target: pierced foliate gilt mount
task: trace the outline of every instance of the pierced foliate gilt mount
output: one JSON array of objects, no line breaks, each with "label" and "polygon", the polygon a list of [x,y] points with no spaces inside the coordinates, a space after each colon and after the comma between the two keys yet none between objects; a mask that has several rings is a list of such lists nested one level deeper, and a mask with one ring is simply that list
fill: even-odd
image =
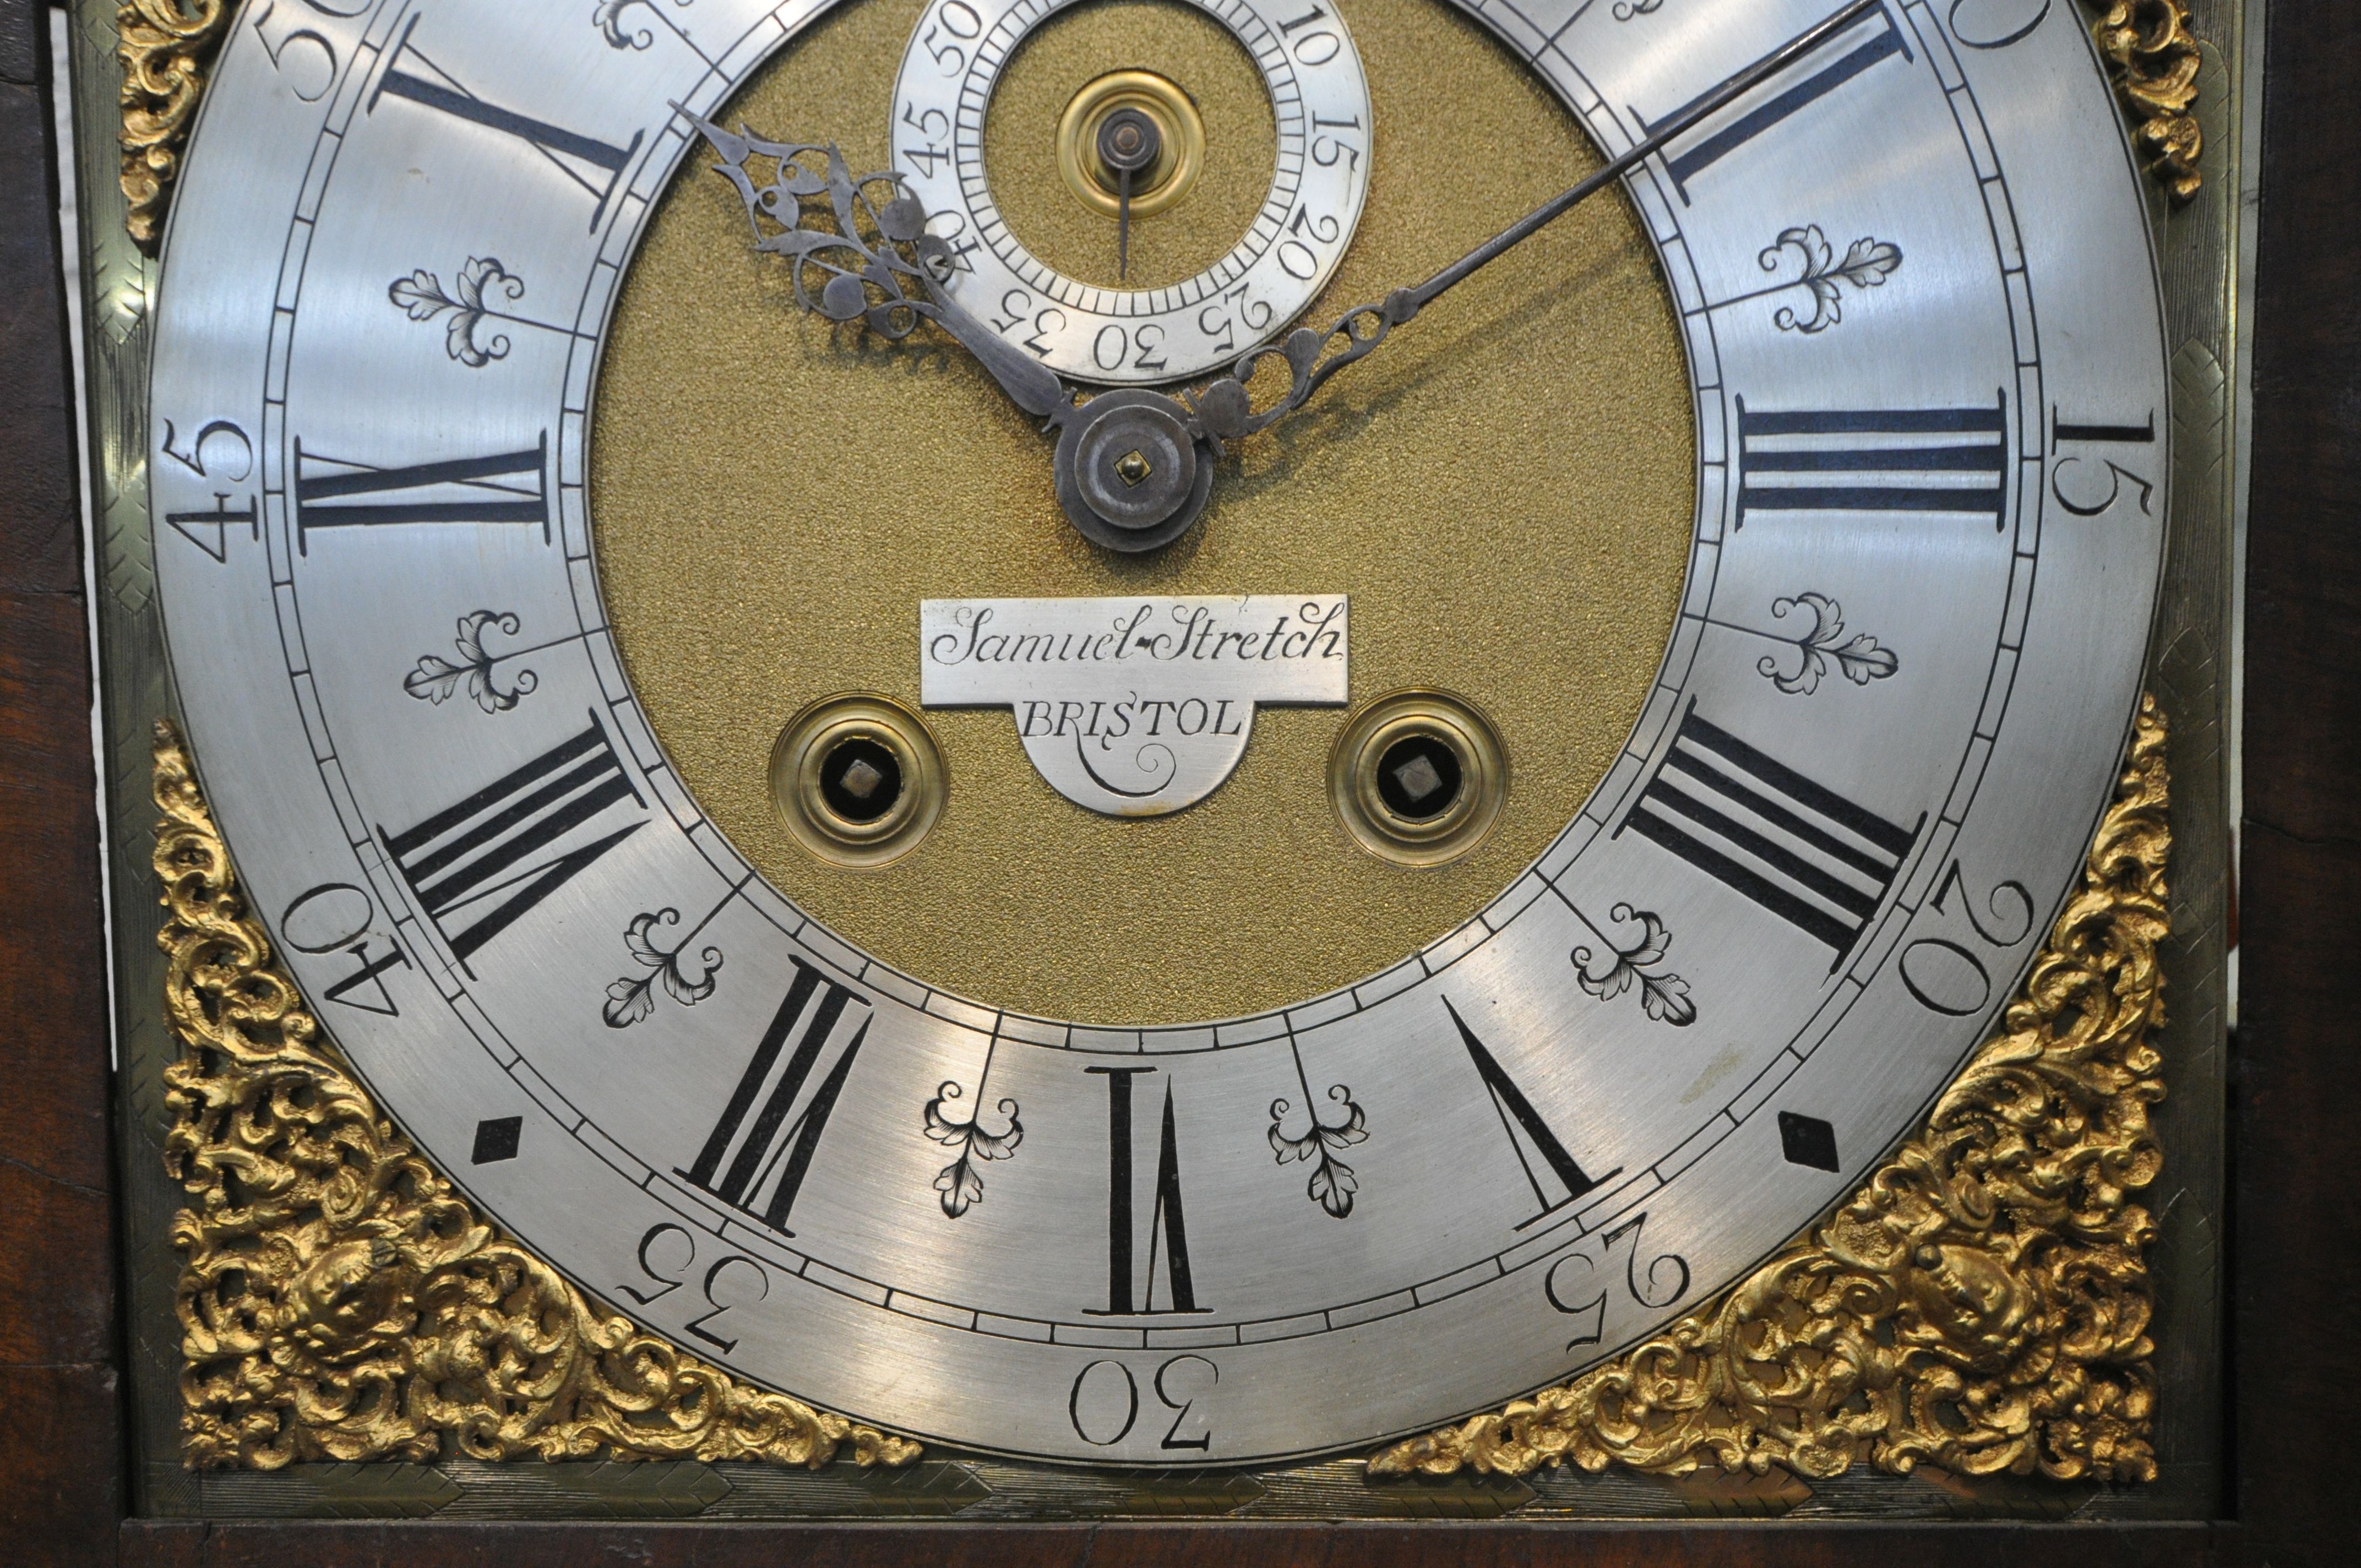
[{"label": "pierced foliate gilt mount", "polygon": [[1487,1414],[1384,1449],[1368,1462],[1372,1475],[1523,1475],[1570,1462],[1593,1473],[1612,1464],[1677,1475],[1706,1466],[1762,1475],[1777,1466],[1811,1479],[1836,1476],[1860,1464],[1903,1475],[1924,1464],[1958,1475],[2138,1482],[2155,1479],[2152,1300],[2146,1255],[2158,1226],[2134,1195],[2154,1183],[2162,1158],[2147,1114],[2163,1091],[2153,1036],[2164,1022],[2158,948],[2168,931],[2165,720],[2144,697],[2118,789],[2086,859],[2083,875],[1999,1028],[1938,1102],[1925,1127],[1814,1233],[1719,1298],[1602,1367]]},{"label": "pierced foliate gilt mount", "polygon": [[2102,52],[2108,60],[2119,93],[2135,120],[2134,142],[2150,157],[2149,172],[2178,203],[2192,199],[2202,183],[2197,165],[2202,148],[2202,129],[2193,113],[2202,53],[2187,7],[2178,0],[2113,0],[2093,28]]},{"label": "pierced foliate gilt mount", "polygon": [[[2165,721],[2145,698],[2118,787],[2070,898],[2016,1001],[1917,1134],[1817,1231],[1707,1306],[1583,1377],[1372,1455],[1371,1478],[1475,1472],[1522,1476],[1544,1465],[1837,1476],[1851,1467],[2121,1481],[2152,1480],[2155,1391],[2147,1258],[2156,1223],[2135,1199],[2160,1169],[2147,1108],[2160,1098],[2161,942],[2167,933]],[[390,1124],[341,1067],[245,903],[178,736],[159,723],[154,751],[168,1015],[183,1054],[168,1070],[169,1166],[191,1199],[178,1218],[184,1453],[191,1466],[272,1469],[303,1460],[576,1457],[736,1459],[818,1467],[846,1453],[860,1466],[908,1464],[917,1444],[741,1383],[590,1303],[537,1257],[495,1233]],[[1340,1089],[1340,1145],[1356,1140],[1360,1112]]]},{"label": "pierced foliate gilt mount", "polygon": [[121,188],[126,202],[126,225],[133,240],[147,253],[154,254],[160,241],[167,201],[211,66],[224,41],[234,8],[231,0],[124,0],[117,12],[117,54],[124,71],[121,91]]},{"label": "pierced foliate gilt mount", "polygon": [[168,957],[165,1011],[181,1052],[167,1071],[168,1167],[189,1198],[172,1229],[184,1258],[176,1293],[185,1365],[181,1376],[183,1458],[190,1466],[272,1470],[300,1461],[567,1458],[752,1460],[817,1468],[847,1455],[859,1466],[907,1464],[918,1445],[737,1380],[595,1305],[539,1258],[500,1235],[434,1170],[345,1070],[247,907],[177,733],[159,722],[154,743],[154,797],[163,815],[153,859],[168,915],[157,939]]}]

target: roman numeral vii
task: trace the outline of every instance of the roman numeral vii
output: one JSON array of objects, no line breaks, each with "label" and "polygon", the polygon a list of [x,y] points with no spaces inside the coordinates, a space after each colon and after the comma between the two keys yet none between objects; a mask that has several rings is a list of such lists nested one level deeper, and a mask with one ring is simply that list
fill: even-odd
[{"label": "roman numeral vii", "polygon": [[[790,1237],[789,1216],[865,1037],[872,1008],[868,998],[823,976],[800,959],[791,959],[796,977],[692,1165],[675,1175]],[[840,1039],[851,1015],[850,1037]]]}]

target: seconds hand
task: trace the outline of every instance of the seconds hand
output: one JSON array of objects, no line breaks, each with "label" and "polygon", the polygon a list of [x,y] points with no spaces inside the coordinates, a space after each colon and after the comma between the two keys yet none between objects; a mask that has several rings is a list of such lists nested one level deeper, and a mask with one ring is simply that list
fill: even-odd
[{"label": "seconds hand", "polygon": [[[972,353],[1016,405],[1059,435],[1051,470],[1060,506],[1083,537],[1117,553],[1153,551],[1180,536],[1203,510],[1225,443],[1263,430],[1301,405],[1336,371],[1364,356],[1444,292],[1875,10],[1884,0],[1850,0],[1838,11],[1675,112],[1630,149],[1421,283],[1344,313],[1323,332],[1303,327],[1240,356],[1222,378],[1178,397],[1143,388],[1108,390],[1082,402],[1059,376],[958,303],[949,291],[953,255],[916,199],[905,193],[873,207],[862,188],[871,181],[900,182],[893,173],[856,178],[832,145],[773,143],[685,114],[721,158],[717,170],[735,184],[756,234],[755,248],[790,258],[798,304],[839,321],[861,320],[895,338],[923,321],[932,322]],[[1117,178],[1119,272],[1127,270],[1129,211],[1134,178],[1155,165],[1161,132],[1146,114],[1126,105],[1105,117],[1094,140],[1104,167]],[[1254,411],[1245,384],[1268,356],[1282,355],[1292,372],[1290,387],[1268,409]],[[750,156],[776,160],[766,181],[748,172]],[[866,211],[876,233],[873,242],[856,225],[855,211]],[[807,226],[807,203],[835,227]],[[1789,111],[1776,100],[1755,113],[1775,118]],[[816,292],[806,286],[812,273],[826,279]],[[825,174],[808,165],[825,157]]]},{"label": "seconds hand", "polygon": [[1127,106],[1116,109],[1102,121],[1095,135],[1095,148],[1102,163],[1116,174],[1118,182],[1118,279],[1127,274],[1127,244],[1132,194],[1136,176],[1153,166],[1161,151],[1161,134],[1155,121],[1140,109]]},{"label": "seconds hand", "polygon": [[[1324,334],[1301,327],[1279,345],[1267,345],[1244,355],[1227,375],[1188,398],[1193,410],[1214,442],[1257,433],[1302,404],[1329,377],[1373,350],[1393,327],[1410,320],[1439,296],[1664,148],[1668,144],[1883,5],[1884,0],[1856,0],[1717,86],[1659,125],[1624,153],[1415,286],[1395,290],[1381,302],[1356,307],[1338,318]],[[1243,384],[1264,356],[1283,353],[1295,373],[1290,390],[1267,410],[1253,412]],[[1341,335],[1348,344],[1326,359],[1313,363],[1324,345]]]}]

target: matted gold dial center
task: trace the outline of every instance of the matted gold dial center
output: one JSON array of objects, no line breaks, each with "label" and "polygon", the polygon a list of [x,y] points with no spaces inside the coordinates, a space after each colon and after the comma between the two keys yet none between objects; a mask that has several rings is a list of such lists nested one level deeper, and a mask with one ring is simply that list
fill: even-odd
[{"label": "matted gold dial center", "polygon": [[[1129,197],[1132,216],[1148,216],[1170,208],[1190,192],[1202,166],[1205,150],[1205,128],[1193,98],[1173,80],[1150,71],[1126,70],[1105,73],[1086,83],[1075,93],[1061,115],[1056,133],[1058,166],[1068,189],[1091,210],[1111,218],[1117,215],[1123,197],[1120,171],[1106,159],[1101,132],[1120,111],[1130,109],[1154,124],[1153,160],[1132,175]],[[1116,126],[1117,138],[1125,132],[1136,127]]]},{"label": "matted gold dial center", "polygon": [[[1085,542],[1044,481],[1043,435],[967,356],[920,334],[895,345],[796,310],[786,280],[747,251],[738,196],[698,165],[665,194],[630,273],[601,367],[590,501],[600,583],[634,691],[696,803],[770,883],[837,936],[933,986],[1032,1015],[1126,1025],[1187,1022],[1288,1005],[1394,964],[1494,900],[1571,820],[1631,736],[1674,628],[1697,502],[1690,398],[1675,317],[1642,228],[1621,202],[1588,207],[1532,239],[1531,255],[1485,271],[1265,440],[1240,444],[1201,524],[1166,549],[1124,556]],[[1234,596],[1268,590],[1350,596],[1355,703],[1406,688],[1451,694],[1486,717],[1511,769],[1488,830],[1425,865],[1367,849],[1332,806],[1330,760],[1356,708],[1276,707],[1260,714],[1235,773],[1187,810],[1123,820],[1082,808],[1043,780],[1005,707],[924,708],[947,788],[934,828],[884,870],[811,849],[792,812],[854,835],[804,804],[802,771],[769,772],[771,742],[808,703],[855,691],[921,707],[917,607],[928,598]],[[1363,224],[1312,321],[1437,269],[1598,163],[1569,115],[1481,22],[1428,0],[1345,0],[1385,132]],[[985,159],[1002,211],[1047,265],[1114,268],[1113,221],[1082,211],[1052,167],[1047,132],[1080,82],[1143,63],[1193,89],[1214,140],[1191,202],[1134,234],[1134,280],[1186,277],[1215,257],[1152,248],[1216,226],[1230,245],[1268,190],[1272,137],[1252,63],[1213,20],[1148,0],[1063,8],[1012,58],[987,114]],[[900,105],[867,61],[901,47],[921,15],[916,0],[831,10],[716,116],[724,124],[849,126],[848,161],[885,168]],[[1473,748],[1418,745],[1424,729],[1389,733],[1366,759],[1394,839],[1446,837],[1493,793]],[[1108,432],[1093,471],[1109,508],[1159,492],[1175,465],[1140,428]],[[855,768],[868,751],[815,752],[820,806],[831,782],[862,811]],[[840,453],[894,453],[891,482],[847,483]],[[1468,165],[1468,146],[1521,147],[1531,157]],[[1534,646],[1580,649],[1579,679]],[[717,377],[715,365],[752,359],[760,378]]]}]

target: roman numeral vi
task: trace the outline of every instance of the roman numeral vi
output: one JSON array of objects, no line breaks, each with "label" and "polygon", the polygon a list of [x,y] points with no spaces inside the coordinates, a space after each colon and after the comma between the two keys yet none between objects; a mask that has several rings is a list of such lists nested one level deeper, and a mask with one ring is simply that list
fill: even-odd
[{"label": "roman numeral vi", "polygon": [[[1093,1315],[1128,1315],[1137,1313],[1193,1313],[1209,1310],[1198,1307],[1190,1259],[1180,1180],[1172,1087],[1168,1077],[1162,1104],[1144,1291],[1135,1298],[1134,1148],[1135,1141],[1133,1079],[1159,1071],[1154,1068],[1092,1067],[1084,1071],[1106,1077],[1109,1100],[1108,1301],[1105,1309],[1085,1309]],[[1166,1279],[1169,1307],[1156,1306],[1159,1261]]]}]

